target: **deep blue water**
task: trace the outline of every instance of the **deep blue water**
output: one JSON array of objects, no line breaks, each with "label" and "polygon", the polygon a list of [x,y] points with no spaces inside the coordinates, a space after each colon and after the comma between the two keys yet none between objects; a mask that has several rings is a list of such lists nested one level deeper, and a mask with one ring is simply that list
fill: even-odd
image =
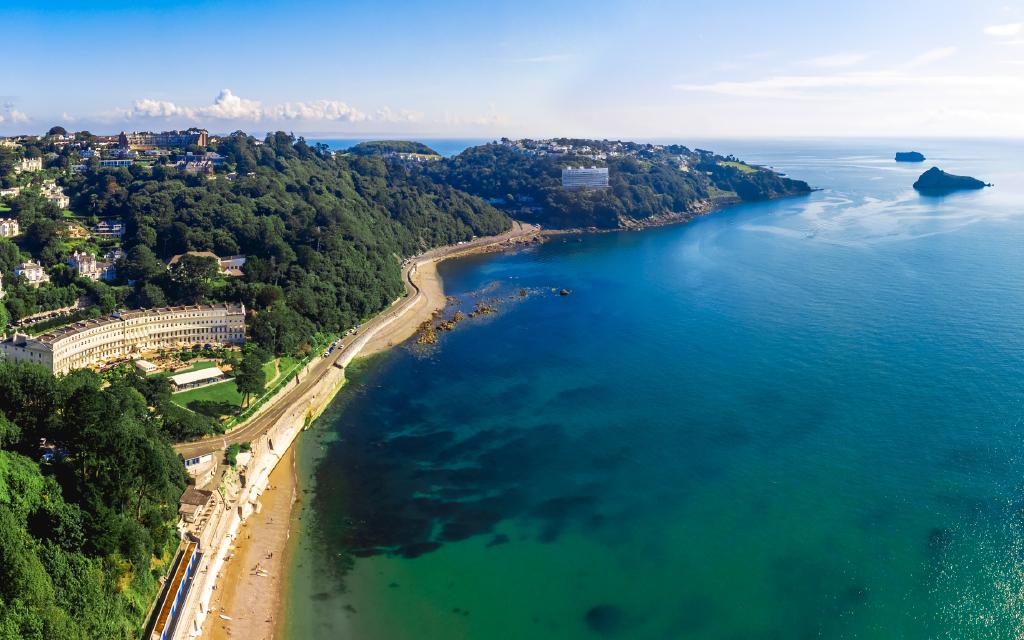
[{"label": "deep blue water", "polygon": [[[989,142],[829,142],[699,144],[773,166],[822,189],[806,197],[735,207],[680,226],[645,231],[558,237],[532,250],[442,264],[445,289],[459,300],[448,313],[490,300],[499,313],[464,321],[434,348],[403,346],[353,372],[353,381],[299,446],[305,501],[289,604],[292,636],[322,638],[1019,638],[1024,631],[1024,500],[1021,493],[1024,444],[1024,188],[1021,145]],[[940,197],[921,197],[909,185],[931,164],[996,183],[994,188]],[[894,150],[916,147],[930,158],[923,166],[892,163]]]}]

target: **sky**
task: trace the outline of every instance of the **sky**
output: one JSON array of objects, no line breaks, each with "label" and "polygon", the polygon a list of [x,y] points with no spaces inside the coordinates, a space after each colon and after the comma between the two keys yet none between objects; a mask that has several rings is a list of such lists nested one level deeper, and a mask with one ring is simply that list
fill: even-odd
[{"label": "sky", "polygon": [[434,1],[387,2],[301,1],[0,0],[0,134],[41,133],[53,125],[96,133],[202,126],[217,134],[241,129],[257,135],[279,129],[313,137],[532,137],[667,138],[835,136],[1024,137],[1024,0],[753,1],[658,0]]}]

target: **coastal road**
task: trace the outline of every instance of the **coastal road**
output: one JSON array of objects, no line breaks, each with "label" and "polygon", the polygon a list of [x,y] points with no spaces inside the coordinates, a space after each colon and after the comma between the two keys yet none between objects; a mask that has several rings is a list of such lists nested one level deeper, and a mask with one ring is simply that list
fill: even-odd
[{"label": "coastal road", "polygon": [[184,457],[189,458],[222,451],[230,444],[250,442],[266,431],[288,412],[292,405],[317,385],[332,366],[348,355],[356,356],[363,345],[369,343],[370,339],[363,340],[354,355],[348,351],[355,342],[369,334],[375,334],[392,319],[404,314],[414,307],[423,295],[415,280],[418,267],[422,264],[476,251],[494,245],[499,245],[537,234],[540,229],[536,226],[514,222],[512,229],[502,235],[479,238],[459,245],[452,245],[434,249],[407,260],[402,268],[407,294],[358,329],[355,335],[343,337],[341,344],[345,348],[337,348],[329,356],[316,358],[308,371],[279,392],[279,396],[269,400],[271,404],[256,416],[221,436],[174,445],[175,451]]}]

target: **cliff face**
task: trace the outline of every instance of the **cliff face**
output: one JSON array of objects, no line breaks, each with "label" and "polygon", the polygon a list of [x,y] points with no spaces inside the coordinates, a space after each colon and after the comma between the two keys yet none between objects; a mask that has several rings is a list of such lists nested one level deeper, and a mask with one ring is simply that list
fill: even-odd
[{"label": "cliff face", "polygon": [[989,185],[973,177],[955,175],[947,173],[936,167],[932,167],[921,175],[912,187],[919,191],[942,192],[970,189],[980,189]]}]

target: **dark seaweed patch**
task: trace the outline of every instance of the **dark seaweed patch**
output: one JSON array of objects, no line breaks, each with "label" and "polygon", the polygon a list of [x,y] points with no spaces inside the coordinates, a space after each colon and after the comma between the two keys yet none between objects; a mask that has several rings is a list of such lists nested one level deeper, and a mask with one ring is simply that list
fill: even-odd
[{"label": "dark seaweed patch", "polygon": [[398,554],[407,559],[412,559],[434,550],[439,549],[442,543],[430,541],[425,541],[412,544],[401,547],[398,551]]},{"label": "dark seaweed patch", "polygon": [[562,404],[577,405],[587,403],[601,402],[607,399],[609,391],[606,387],[598,385],[591,385],[589,386],[572,388],[563,390],[554,395],[549,402],[549,404]]},{"label": "dark seaweed patch", "polygon": [[[494,533],[496,525],[506,519],[528,525],[542,541],[554,541],[569,527],[594,530],[620,517],[598,511],[599,496],[610,490],[605,481],[622,465],[633,464],[628,443],[623,444],[619,428],[596,428],[582,434],[556,422],[501,423],[501,416],[490,415],[488,427],[479,431],[465,428],[460,418],[479,423],[480,408],[477,398],[434,405],[429,400],[430,376],[424,376],[426,387],[415,402],[390,387],[348,389],[346,419],[338,440],[324,443],[325,457],[317,468],[312,508],[317,517],[313,530],[320,548],[344,552],[330,554],[332,566],[341,581],[355,559],[383,554],[414,558],[438,549],[443,544]],[[588,402],[608,392],[597,386],[565,390],[561,395],[563,401]],[[508,386],[507,403],[534,402],[532,387],[515,378]],[[507,543],[507,535],[492,536],[489,546]],[[458,380],[445,375],[445,384],[459,384]],[[413,359],[411,367],[426,366]],[[582,448],[580,438],[589,440]]]},{"label": "dark seaweed patch", "polygon": [[624,627],[624,616],[620,607],[613,605],[603,604],[594,606],[587,611],[584,617],[585,622],[589,629],[598,634],[604,636],[611,636],[620,633]]}]

